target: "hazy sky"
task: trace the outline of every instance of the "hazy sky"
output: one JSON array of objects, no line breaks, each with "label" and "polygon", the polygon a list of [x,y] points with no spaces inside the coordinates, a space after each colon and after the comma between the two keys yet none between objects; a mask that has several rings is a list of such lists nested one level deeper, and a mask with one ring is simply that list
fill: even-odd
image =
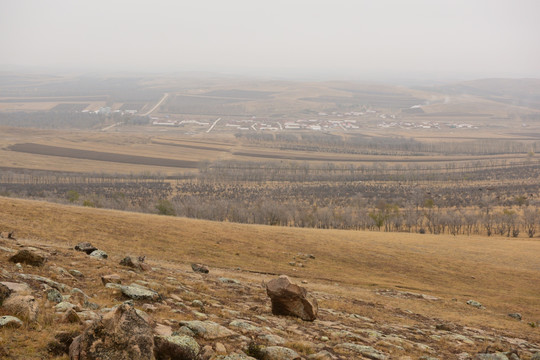
[{"label": "hazy sky", "polygon": [[311,0],[178,0],[174,1],[100,0],[0,0],[0,70],[8,65],[51,67],[64,70],[169,72],[174,71],[206,71],[254,75],[335,77],[340,78],[414,77],[457,78],[496,77],[540,77],[540,0]]}]

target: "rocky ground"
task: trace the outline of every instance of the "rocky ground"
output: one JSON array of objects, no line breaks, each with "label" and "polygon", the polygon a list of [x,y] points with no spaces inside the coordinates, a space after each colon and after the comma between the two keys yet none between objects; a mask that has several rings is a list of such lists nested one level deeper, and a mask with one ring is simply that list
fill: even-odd
[{"label": "rocky ground", "polygon": [[[172,262],[158,262],[131,254],[114,254],[87,244],[61,246],[43,241],[20,239],[4,234],[0,244],[0,358],[17,359],[69,358],[74,359],[237,359],[470,359],[540,359],[540,345],[529,338],[519,338],[508,332],[486,327],[469,327],[460,322],[445,321],[398,306],[399,301],[431,303],[456,301],[418,293],[379,288],[363,290],[371,295],[368,301],[362,298],[363,293],[341,288],[339,284],[309,281],[291,277],[290,281],[306,289],[308,294],[296,289],[304,299],[295,299],[291,296],[283,301],[292,301],[291,312],[300,311],[298,316],[276,315],[267,292],[268,283],[278,278],[278,274],[261,274],[240,269],[223,269]],[[300,253],[295,261],[310,262],[318,260]],[[482,304],[473,302],[461,305],[483,311]],[[537,331],[535,322],[530,322],[531,331]],[[519,314],[512,314],[517,321],[521,321]]]}]

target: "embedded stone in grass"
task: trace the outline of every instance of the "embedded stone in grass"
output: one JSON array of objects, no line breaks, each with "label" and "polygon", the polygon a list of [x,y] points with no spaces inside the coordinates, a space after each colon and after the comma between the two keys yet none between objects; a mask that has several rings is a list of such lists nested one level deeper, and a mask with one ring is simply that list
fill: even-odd
[{"label": "embedded stone in grass", "polygon": [[153,290],[140,286],[129,285],[131,286],[121,286],[120,288],[123,295],[131,299],[135,300],[139,300],[156,301],[160,299],[160,295]]},{"label": "embedded stone in grass", "polygon": [[27,249],[23,249],[18,252],[8,260],[14,263],[22,263],[27,264],[33,266],[42,266],[47,259],[43,256]]},{"label": "embedded stone in grass", "polygon": [[90,243],[88,242],[81,242],[74,247],[75,250],[79,251],[84,252],[89,255],[93,252],[99,249],[97,248]]},{"label": "embedded stone in grass", "polygon": [[100,250],[96,250],[91,253],[90,252],[90,256],[98,259],[106,259],[108,258],[108,254],[104,251]]},{"label": "embedded stone in grass", "polygon": [[0,317],[0,328],[9,327],[13,327],[18,328],[22,326],[23,326],[23,322],[19,319],[17,317],[11,316],[4,316]]}]

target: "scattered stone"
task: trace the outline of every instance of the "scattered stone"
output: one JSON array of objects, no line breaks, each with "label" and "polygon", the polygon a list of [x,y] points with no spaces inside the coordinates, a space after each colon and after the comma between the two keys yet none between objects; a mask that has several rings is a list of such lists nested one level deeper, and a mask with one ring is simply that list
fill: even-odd
[{"label": "scattered stone", "polygon": [[479,309],[485,309],[485,307],[480,303],[474,300],[468,300],[466,303],[471,306],[475,307]]},{"label": "scattered stone", "polygon": [[72,269],[68,271],[71,275],[75,277],[82,278],[84,277],[83,273],[82,273],[79,271],[75,269]]},{"label": "scattered stone", "polygon": [[36,322],[39,311],[39,307],[34,297],[30,295],[12,295],[6,299],[3,303],[2,307],[12,314],[16,314],[26,319],[30,322]]},{"label": "scattered stone", "polygon": [[90,243],[88,242],[83,242],[78,244],[73,248],[78,251],[84,252],[89,255],[93,252],[99,249],[97,249],[97,248]]},{"label": "scattered stone", "polygon": [[236,333],[230,330],[223,326],[211,321],[203,321],[195,320],[193,321],[183,321],[179,324],[186,327],[193,332],[195,336],[201,337],[207,340],[212,340],[225,338],[238,335]]},{"label": "scattered stone", "polygon": [[377,350],[370,346],[360,345],[352,343],[344,343],[336,346],[337,349],[345,350],[357,353],[367,358],[375,360],[384,360],[388,358],[381,352]]},{"label": "scattered stone", "polygon": [[499,352],[491,354],[477,354],[474,359],[477,360],[509,360],[509,359],[506,355],[506,354]]},{"label": "scattered stone", "polygon": [[5,285],[0,283],[0,306],[2,305],[4,300],[9,297],[12,292],[12,290],[8,287]]},{"label": "scattered stone", "polygon": [[99,259],[106,259],[108,258],[108,254],[104,251],[100,250],[96,250],[89,254],[89,255],[94,258]]},{"label": "scattered stone", "polygon": [[149,360],[153,358],[154,342],[151,328],[147,321],[142,318],[132,306],[126,304],[122,304],[102,318],[94,322],[79,336],[74,339],[69,349],[69,353],[70,359],[82,360],[99,359],[132,360]]},{"label": "scattered stone", "polygon": [[75,310],[72,308],[65,312],[62,317],[61,320],[62,323],[75,323],[80,324],[83,322],[82,321]]},{"label": "scattered stone", "polygon": [[222,355],[227,353],[227,349],[226,348],[222,343],[218,342],[214,345],[216,353]]},{"label": "scattered stone", "polygon": [[209,345],[205,345],[202,349],[199,355],[199,356],[201,359],[202,360],[210,360],[215,358],[215,352],[211,346]]},{"label": "scattered stone", "polygon": [[18,274],[18,278],[19,277],[26,280],[32,280],[44,283],[51,287],[56,289],[62,292],[65,292],[69,290],[69,286],[66,285],[61,283],[56,282],[48,278],[42,276],[30,274]]},{"label": "scattered stone", "polygon": [[285,347],[275,346],[270,346],[262,349],[261,351],[263,355],[263,359],[268,360],[300,360],[301,358],[299,354],[293,350]]},{"label": "scattered stone", "polygon": [[455,328],[456,327],[452,324],[448,323],[442,323],[440,324],[436,324],[435,326],[436,330],[449,331],[453,331]]},{"label": "scattered stone", "polygon": [[536,352],[531,358],[531,360],[540,360],[540,352]]},{"label": "scattered stone", "polygon": [[231,354],[229,355],[224,355],[216,357],[215,360],[258,360],[254,358],[246,355],[244,354]]},{"label": "scattered stone", "polygon": [[520,321],[522,320],[522,315],[519,313],[509,313],[508,316]]},{"label": "scattered stone", "polygon": [[69,302],[63,301],[62,301],[55,306],[55,312],[64,313],[72,309],[76,311],[80,311],[81,309],[76,305]]},{"label": "scattered stone", "polygon": [[191,267],[194,272],[202,273],[207,274],[209,273],[209,270],[207,266],[200,264],[195,263],[191,264]]},{"label": "scattered stone", "polygon": [[17,317],[11,316],[1,316],[0,319],[0,328],[9,327],[11,327],[18,328],[23,326],[23,322],[19,319]]},{"label": "scattered stone", "polygon": [[47,259],[43,256],[27,249],[24,249],[17,252],[16,254],[9,258],[9,262],[10,261],[14,263],[22,263],[27,264],[33,266],[42,266]]},{"label": "scattered stone", "polygon": [[121,286],[120,288],[123,295],[129,298],[134,300],[151,301],[156,301],[161,298],[159,294],[153,290],[146,288],[136,284],[133,284],[129,286]]},{"label": "scattered stone", "polygon": [[237,280],[228,278],[220,277],[219,279],[218,277],[218,281],[222,283],[233,284],[239,284],[241,283]]},{"label": "scattered stone", "polygon": [[313,360],[333,360],[336,358],[332,354],[325,350],[324,350],[314,354],[310,355],[309,354],[308,359]]},{"label": "scattered stone", "polygon": [[103,284],[103,285],[107,285],[108,283],[121,284],[121,278],[119,275],[115,274],[111,274],[109,275],[105,275],[101,276],[101,280]]},{"label": "scattered stone", "polygon": [[308,295],[306,289],[297,285],[291,283],[287,276],[281,276],[277,279],[273,279],[266,284],[267,295],[271,298],[272,306],[272,313],[275,315],[289,315],[298,317],[306,321],[312,321],[317,318],[318,308],[317,300]]},{"label": "scattered stone", "polygon": [[200,349],[199,345],[192,337],[184,335],[177,336],[170,336],[166,337],[156,336],[154,338],[154,355],[156,360],[167,359],[195,359],[199,353]]},{"label": "scattered stone", "polygon": [[147,271],[152,270],[150,266],[146,264],[144,264],[144,258],[146,257],[141,257],[140,256],[138,260],[134,260],[130,257],[128,256],[121,260],[119,264],[123,266],[125,266],[141,271]]},{"label": "scattered stone", "polygon": [[0,232],[0,238],[4,238],[14,240],[16,240],[14,231],[3,231],[5,232]]},{"label": "scattered stone", "polygon": [[63,301],[63,297],[61,293],[56,289],[51,289],[47,290],[47,299],[50,301],[55,303],[59,303]]}]

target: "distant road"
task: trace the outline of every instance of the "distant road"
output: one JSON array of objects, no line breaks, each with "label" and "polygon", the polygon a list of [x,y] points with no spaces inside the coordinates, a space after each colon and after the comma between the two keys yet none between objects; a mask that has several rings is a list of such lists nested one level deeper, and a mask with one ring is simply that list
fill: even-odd
[{"label": "distant road", "polygon": [[207,131],[208,134],[216,125],[221,119],[222,118],[218,118],[211,126]]},{"label": "distant road", "polygon": [[158,108],[166,99],[169,95],[169,93],[165,93],[164,95],[158,103],[152,108],[147,112],[143,114],[140,115],[142,116],[147,116]]}]

